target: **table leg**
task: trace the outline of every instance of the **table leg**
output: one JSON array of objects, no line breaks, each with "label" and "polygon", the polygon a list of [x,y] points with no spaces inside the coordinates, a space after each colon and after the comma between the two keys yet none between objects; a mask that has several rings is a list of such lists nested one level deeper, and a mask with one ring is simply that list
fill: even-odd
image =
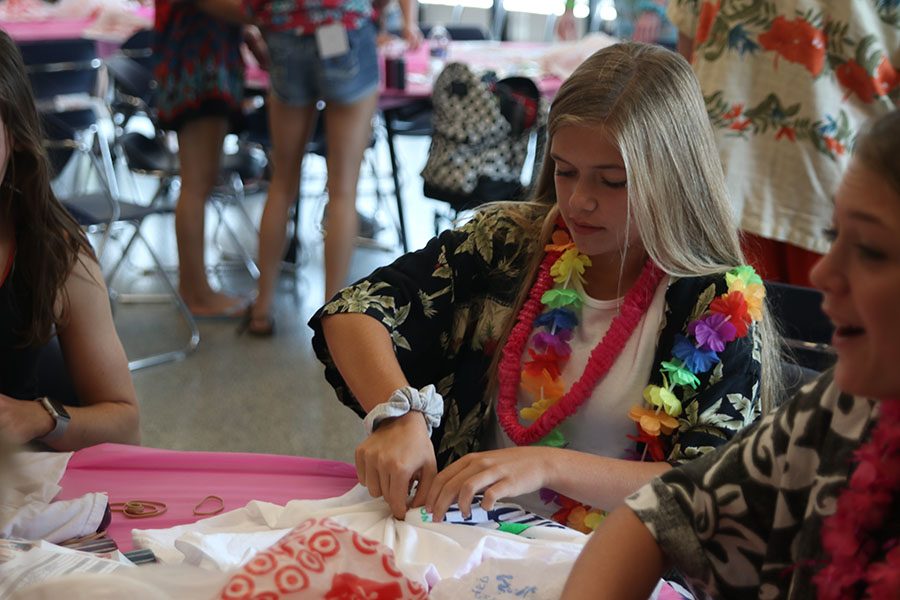
[{"label": "table leg", "polygon": [[408,252],[409,250],[405,222],[402,196],[396,152],[394,141],[395,132],[394,127],[394,109],[387,109],[382,111],[384,119],[388,147],[391,164],[393,181],[395,188],[400,234],[403,251]]}]

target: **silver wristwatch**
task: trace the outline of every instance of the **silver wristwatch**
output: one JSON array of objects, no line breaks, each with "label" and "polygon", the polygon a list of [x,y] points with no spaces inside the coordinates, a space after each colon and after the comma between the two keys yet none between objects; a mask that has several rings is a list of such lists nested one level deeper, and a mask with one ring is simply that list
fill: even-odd
[{"label": "silver wristwatch", "polygon": [[70,421],[70,415],[62,404],[47,397],[41,397],[36,399],[47,411],[54,420],[55,424],[54,428],[47,434],[36,439],[39,441],[46,443],[54,442],[61,438],[64,434]]}]

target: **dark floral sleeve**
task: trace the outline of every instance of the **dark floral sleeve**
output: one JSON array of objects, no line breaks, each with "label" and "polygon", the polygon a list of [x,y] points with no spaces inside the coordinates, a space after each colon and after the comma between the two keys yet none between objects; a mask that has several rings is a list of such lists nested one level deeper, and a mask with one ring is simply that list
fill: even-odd
[{"label": "dark floral sleeve", "polygon": [[826,374],[804,388],[797,397],[742,432],[727,445],[675,469],[652,481],[626,500],[679,571],[693,584],[717,598],[787,598],[789,588],[794,597],[816,597],[808,582],[821,557],[818,535],[823,519],[834,510],[835,500],[848,475],[852,453],[866,435],[873,421],[873,402],[840,394],[831,381],[831,374]]},{"label": "dark floral sleeve", "polygon": [[456,358],[464,338],[471,342],[473,332],[467,331],[475,322],[473,304],[484,304],[481,300],[491,288],[515,289],[519,272],[508,258],[521,243],[521,231],[501,211],[479,212],[460,229],[444,232],[421,250],[403,256],[342,291],[314,315],[309,324],[314,331],[313,346],[317,356],[324,364],[326,378],[334,388],[339,400],[363,416],[363,411],[342,378],[331,357],[321,329],[321,318],[340,313],[357,313],[366,314],[381,323],[390,334],[398,361],[411,386],[420,387],[434,383],[443,394],[448,388],[440,383],[453,377]]}]

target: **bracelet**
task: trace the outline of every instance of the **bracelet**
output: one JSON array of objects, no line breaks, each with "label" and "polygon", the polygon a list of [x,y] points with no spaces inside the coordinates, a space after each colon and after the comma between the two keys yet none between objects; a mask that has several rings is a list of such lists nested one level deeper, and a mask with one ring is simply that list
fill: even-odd
[{"label": "bracelet", "polygon": [[400,417],[412,411],[421,412],[425,418],[428,436],[431,436],[433,429],[439,426],[443,412],[443,399],[432,384],[418,390],[409,386],[395,390],[387,402],[379,404],[368,413],[364,420],[366,434],[370,435],[384,419]]}]

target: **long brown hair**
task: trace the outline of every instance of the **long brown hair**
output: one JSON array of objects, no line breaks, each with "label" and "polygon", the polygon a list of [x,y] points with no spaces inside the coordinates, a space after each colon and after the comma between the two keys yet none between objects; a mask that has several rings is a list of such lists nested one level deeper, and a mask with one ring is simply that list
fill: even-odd
[{"label": "long brown hair", "polygon": [[14,281],[16,294],[25,322],[21,330],[15,333],[25,347],[46,343],[52,337],[54,326],[64,324],[68,310],[65,283],[80,255],[93,256],[93,251],[81,228],[56,198],[50,187],[50,167],[44,146],[41,123],[21,55],[15,44],[5,32],[0,31],[0,111],[10,151],[6,173],[0,185],[0,220],[12,224],[16,245],[14,269],[10,276]]},{"label": "long brown hair", "polygon": [[[531,201],[548,209],[544,222],[527,226],[529,238],[538,241],[514,308],[516,315],[525,301],[534,280],[557,214],[554,161],[548,156],[555,132],[566,125],[600,125],[618,146],[627,171],[629,218],[635,220],[643,245],[652,260],[666,273],[677,278],[723,274],[744,262],[716,145],[700,87],[689,64],[679,55],[657,46],[637,43],[622,43],[600,50],[585,60],[562,85],[550,108],[544,156]],[[768,314],[759,324],[761,332],[761,394],[764,411],[777,404],[781,395],[779,337]],[[489,394],[496,390],[496,370],[501,354],[498,350],[492,364]],[[512,317],[500,340],[501,348],[515,322]]]}]

